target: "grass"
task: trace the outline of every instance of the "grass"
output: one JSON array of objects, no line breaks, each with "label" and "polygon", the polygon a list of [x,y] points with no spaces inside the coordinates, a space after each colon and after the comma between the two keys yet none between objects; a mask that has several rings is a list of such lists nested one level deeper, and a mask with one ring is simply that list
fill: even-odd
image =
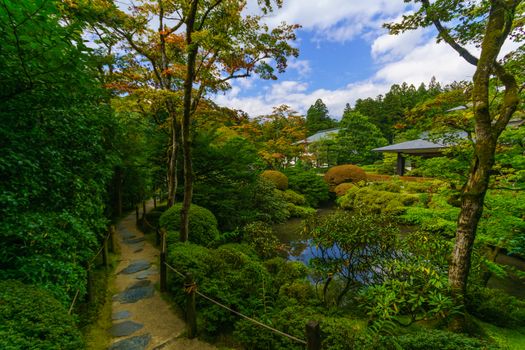
[{"label": "grass", "polygon": [[[113,274],[111,269],[107,272],[102,269],[95,271],[94,280],[95,300],[94,304],[86,308],[82,314],[83,322],[82,332],[85,343],[88,350],[104,350],[108,349],[110,342],[110,335],[108,332],[112,325],[112,297],[114,286],[115,275]],[[110,254],[111,267],[116,266],[117,255]]]},{"label": "grass", "polygon": [[525,327],[518,328],[514,329],[507,328],[503,328],[487,323],[478,320],[478,324],[485,332],[497,345],[503,349],[514,350],[520,350],[525,349]]}]

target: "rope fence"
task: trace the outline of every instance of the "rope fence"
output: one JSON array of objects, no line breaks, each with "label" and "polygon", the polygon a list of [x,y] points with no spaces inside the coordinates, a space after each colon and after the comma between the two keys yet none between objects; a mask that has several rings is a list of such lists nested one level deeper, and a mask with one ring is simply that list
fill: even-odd
[{"label": "rope fence", "polygon": [[[233,309],[210,297],[200,292],[195,288],[191,291],[212,303],[222,308],[231,312],[236,315],[245,319],[259,326],[267,329],[275,333],[288,338],[296,342],[306,345],[308,344],[307,341],[303,340],[274,328],[255,319],[241,313]],[[187,276],[170,265],[166,261],[164,263],[168,268],[179,276],[183,278]]]}]

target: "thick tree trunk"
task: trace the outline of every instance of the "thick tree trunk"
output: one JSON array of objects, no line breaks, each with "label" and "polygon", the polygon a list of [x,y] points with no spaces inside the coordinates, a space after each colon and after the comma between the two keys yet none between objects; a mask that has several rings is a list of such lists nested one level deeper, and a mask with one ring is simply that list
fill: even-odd
[{"label": "thick tree trunk", "polygon": [[186,41],[188,49],[187,60],[187,70],[184,85],[183,118],[182,123],[182,143],[184,163],[184,195],[181,213],[180,242],[188,241],[189,234],[189,212],[192,200],[193,190],[193,174],[191,154],[191,136],[190,131],[192,110],[192,97],[193,83],[195,76],[195,64],[198,51],[198,46],[192,42],[192,37],[198,5],[198,0],[193,0],[186,22]]},{"label": "thick tree trunk", "polygon": [[477,144],[475,159],[467,182],[462,190],[461,205],[461,209],[457,223],[456,240],[449,269],[449,283],[454,294],[460,298],[464,295],[466,289],[471,260],[472,250],[475,238],[477,227],[483,211],[484,198],[489,184],[490,171],[494,163],[495,142],[486,142],[481,145]]}]

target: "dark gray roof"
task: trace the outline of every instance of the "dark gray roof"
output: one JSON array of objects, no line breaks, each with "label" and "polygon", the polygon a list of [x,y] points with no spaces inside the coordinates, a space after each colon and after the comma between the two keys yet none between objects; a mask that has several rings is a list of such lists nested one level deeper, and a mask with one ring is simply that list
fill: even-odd
[{"label": "dark gray roof", "polygon": [[371,151],[382,152],[393,152],[416,153],[433,153],[438,152],[455,144],[457,139],[463,139],[467,137],[467,132],[455,132],[447,134],[444,139],[429,141],[429,132],[423,132],[420,139],[403,142],[387,146],[374,149]]},{"label": "dark gray roof", "polygon": [[308,144],[319,141],[326,138],[336,136],[338,133],[340,129],[338,128],[332,128],[334,129],[329,129],[320,131],[313,135],[312,135],[305,139],[297,142],[297,144],[304,143],[308,143]]}]

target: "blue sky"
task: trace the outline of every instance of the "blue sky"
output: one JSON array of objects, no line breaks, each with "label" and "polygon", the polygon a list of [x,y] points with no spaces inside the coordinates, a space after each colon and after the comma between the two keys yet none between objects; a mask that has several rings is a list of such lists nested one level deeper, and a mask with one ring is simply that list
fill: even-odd
[{"label": "blue sky", "polygon": [[[295,44],[300,50],[299,58],[290,60],[287,72],[279,76],[279,80],[269,82],[254,78],[235,81],[230,91],[215,96],[214,100],[221,105],[243,110],[253,117],[270,113],[275,106],[286,104],[302,114],[320,97],[328,107],[332,116],[339,119],[347,102],[353,105],[358,98],[375,97],[388,91],[392,84],[405,82],[413,84],[428,83],[433,76],[443,84],[458,80],[471,80],[474,69],[445,44],[435,43],[435,32],[431,29],[421,29],[396,36],[389,35],[382,24],[399,18],[413,9],[400,0],[284,0],[284,6],[271,17],[264,19],[271,26],[283,21],[302,25]],[[256,0],[248,0],[248,9],[253,12],[256,7]],[[477,49],[470,48],[475,53]]]}]

